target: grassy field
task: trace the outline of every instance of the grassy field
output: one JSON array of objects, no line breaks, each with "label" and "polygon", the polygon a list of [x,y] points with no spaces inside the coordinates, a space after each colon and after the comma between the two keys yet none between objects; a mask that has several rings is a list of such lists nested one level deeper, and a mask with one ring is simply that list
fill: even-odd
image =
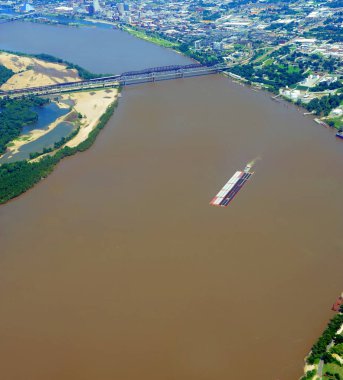
[{"label": "grassy field", "polygon": [[290,65],[289,67],[288,65],[288,73],[299,73],[300,71],[298,67],[295,67]]},{"label": "grassy field", "polygon": [[153,43],[163,47],[176,49],[179,45],[178,43],[172,42],[156,36],[153,36],[149,35],[143,31],[141,31],[125,26],[123,28],[124,32],[125,31],[136,37]]},{"label": "grassy field", "polygon": [[328,121],[333,121],[334,123],[334,127],[338,129],[341,128],[343,128],[343,117],[338,117],[334,118],[329,118]]},{"label": "grassy field", "polygon": [[274,60],[273,58],[270,58],[268,59],[263,62],[263,66],[268,66],[272,64],[273,64]]},{"label": "grassy field", "polygon": [[[343,367],[341,367],[335,364],[329,363],[327,364],[325,364],[323,368],[323,375],[328,372],[332,374],[338,374],[342,380],[343,378]],[[324,378],[328,379],[328,380],[332,378],[333,380],[337,380],[336,379],[334,376],[328,377],[330,376],[325,376]]]}]

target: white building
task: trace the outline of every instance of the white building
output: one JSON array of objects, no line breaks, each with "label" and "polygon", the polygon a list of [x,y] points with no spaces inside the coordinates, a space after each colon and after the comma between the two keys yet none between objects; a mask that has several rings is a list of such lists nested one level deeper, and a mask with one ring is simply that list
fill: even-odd
[{"label": "white building", "polygon": [[101,7],[99,1],[100,0],[93,0],[93,4],[94,12],[96,13],[101,11]]},{"label": "white building", "polygon": [[197,50],[201,49],[201,40],[198,40],[194,42],[194,48]]},{"label": "white building", "polygon": [[124,3],[118,3],[117,5],[117,9],[120,15],[123,15],[125,10],[124,7]]}]

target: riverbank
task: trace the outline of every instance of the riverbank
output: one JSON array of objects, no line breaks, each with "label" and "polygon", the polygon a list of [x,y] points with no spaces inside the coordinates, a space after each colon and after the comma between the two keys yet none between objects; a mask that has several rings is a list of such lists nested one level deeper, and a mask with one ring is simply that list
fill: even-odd
[{"label": "riverbank", "polygon": [[[37,140],[37,139],[41,138],[50,132],[63,121],[67,120],[68,116],[72,111],[70,110],[67,114],[59,117],[54,121],[47,126],[47,128],[41,129],[34,129],[26,134],[22,134],[16,138],[11,141],[7,146],[5,154],[10,158],[19,152],[19,150],[27,144]],[[67,104],[63,103],[56,103],[60,109],[68,109],[70,108]]]},{"label": "riverbank", "polygon": [[300,380],[322,380],[323,377],[334,380],[338,380],[343,378],[343,308],[341,307],[339,312],[331,319],[326,328],[315,344],[313,346],[309,354],[305,359],[304,375]]},{"label": "riverbank", "polygon": [[[277,94],[271,89],[266,85],[259,83],[252,82],[240,76],[230,72],[227,73],[224,73],[225,76],[231,78],[235,82],[240,84],[244,86],[250,87],[256,91],[263,91],[270,94],[275,94],[271,97],[275,101],[279,101],[281,100],[294,105],[302,112],[304,116],[310,116],[315,123],[325,127],[325,128],[332,129],[336,131],[343,127],[343,107],[341,104],[342,112],[341,116],[334,116],[334,111],[330,112],[327,116],[317,116],[314,110],[309,111],[306,104],[302,102],[295,101],[281,93]],[[327,98],[327,93],[322,96]]]},{"label": "riverbank", "polygon": [[[144,31],[145,30],[135,28],[131,26],[120,24],[118,22],[114,22],[106,20],[99,19],[95,19],[88,17],[84,18],[84,22],[85,21],[96,26],[96,24],[101,24],[111,26],[114,28],[124,31],[138,38],[155,44],[166,48],[170,48],[175,50],[176,52],[181,53],[178,49],[180,45],[179,43],[170,41],[160,36],[156,33],[153,35]],[[77,25],[78,26],[84,26],[83,20],[75,19],[75,23],[73,26]],[[72,26],[69,23],[68,26]],[[31,22],[33,20],[28,20]]]},{"label": "riverbank", "polygon": [[80,81],[81,79],[76,69],[68,68],[68,64],[49,62],[49,61],[36,58],[34,56],[22,55],[0,51],[0,64],[13,71],[14,75],[1,86],[0,89],[5,91],[22,88],[35,87],[67,82]]},{"label": "riverbank", "polygon": [[[102,29],[120,29],[142,40],[147,41],[159,46],[168,47],[179,54],[193,59],[204,64],[213,64],[219,61],[223,63],[223,57],[214,57],[211,52],[209,56],[205,51],[201,53],[197,50],[195,50],[193,44],[177,42],[173,35],[162,34],[158,32],[147,30],[143,28],[111,21],[88,17],[84,20],[76,19],[74,20],[82,25],[98,25],[100,30],[102,24]],[[321,112],[317,106],[315,110],[323,122],[332,127],[338,129],[343,126],[343,105],[333,110],[332,114],[326,115],[327,108],[325,104],[321,104],[320,107],[324,106]],[[243,70],[241,80],[250,83],[254,87],[261,88],[273,94],[277,97],[282,95],[279,91],[277,86],[271,84],[267,85],[268,81],[259,80],[262,83],[251,83],[252,80],[257,82],[259,79],[253,79]],[[248,60],[241,60],[228,63],[228,68],[237,69],[243,68],[243,66],[248,66]],[[284,99],[292,103],[296,102],[295,98],[285,96]],[[285,81],[283,90],[287,89],[289,82]],[[296,91],[297,87],[290,86],[290,91]],[[306,99],[301,106],[307,107]],[[331,103],[331,97],[326,103]],[[328,97],[323,93],[324,99]],[[252,55],[251,59],[255,58]],[[150,67],[146,65],[145,67]]]},{"label": "riverbank", "polygon": [[62,100],[73,101],[75,106],[73,107],[80,116],[81,127],[79,133],[70,141],[65,145],[71,148],[76,147],[81,143],[85,141],[89,135],[96,127],[101,117],[111,105],[113,102],[117,101],[118,95],[118,89],[108,89],[104,90],[100,90],[89,92],[77,92],[62,96]]},{"label": "riverbank", "polygon": [[179,49],[180,44],[176,42],[174,42],[164,39],[158,35],[156,33],[155,35],[149,34],[142,30],[135,29],[135,28],[124,25],[120,27],[120,29],[136,37],[155,44],[166,48],[170,48],[175,50],[176,52],[181,53]]},{"label": "riverbank", "polygon": [[[102,115],[111,104],[117,100],[118,93],[118,89],[107,89],[88,92],[78,92],[65,94],[54,99],[54,101],[59,108],[69,108],[69,113],[59,117],[53,122],[43,129],[34,129],[26,134],[22,134],[8,145],[6,152],[6,156],[13,161],[13,157],[18,154],[21,149],[25,149],[26,145],[43,138],[50,133],[63,122],[66,122],[73,125],[76,133],[66,144],[62,144],[58,149],[49,149],[54,153],[66,146],[71,147],[75,147],[86,140],[89,134],[94,130]],[[31,153],[36,156],[35,152],[41,157],[46,148]],[[35,161],[39,160],[35,157]]]},{"label": "riverbank", "polygon": [[[202,55],[192,51],[181,44],[177,42],[173,42],[166,39],[158,33],[150,33],[141,28],[136,28],[125,25],[120,25],[120,29],[134,36],[158,45],[170,48],[178,53],[183,55],[203,64],[212,64],[217,63],[205,55]],[[230,77],[234,80],[252,87],[256,89],[263,90],[274,95],[274,98],[279,97],[288,102],[304,108],[304,110],[309,110],[307,104],[299,101],[296,101],[289,97],[283,95],[282,91],[275,93],[275,89],[272,86],[261,83],[254,82],[234,73],[229,72],[224,74],[225,76]],[[324,114],[324,116],[320,116],[321,123],[334,128],[339,129],[343,127],[343,107],[341,99],[340,101],[341,105],[340,107],[342,112],[338,115],[334,113],[333,106],[328,114]],[[227,67],[235,68],[240,66],[240,64],[235,64]],[[322,97],[328,97],[329,93],[322,93]],[[336,95],[340,94],[337,90]]]},{"label": "riverbank", "polygon": [[[8,144],[6,154],[10,158],[19,152],[25,145],[33,142],[43,137],[52,131],[62,122],[69,122],[80,128],[78,133],[69,143],[70,148],[75,146],[87,139],[88,134],[94,129],[101,116],[112,102],[116,100],[118,91],[114,89],[97,91],[72,93],[57,97],[54,97],[56,105],[60,108],[70,108],[70,111],[65,115],[58,118],[43,129],[34,129],[27,134],[22,135],[13,140]],[[0,63],[15,73],[1,87],[2,90],[18,89],[36,86],[45,86],[51,84],[82,80],[81,79],[76,68],[68,68],[67,64],[58,62],[63,61],[58,58],[46,55],[40,55],[47,60],[37,58],[34,56],[16,54],[2,51],[0,54]]]},{"label": "riverbank", "polygon": [[99,133],[103,129],[117,107],[118,101],[117,97],[106,109],[104,113],[102,113],[96,123],[93,119],[94,128],[87,134],[84,133],[82,138],[75,137],[77,144],[72,143],[74,139],[71,140],[60,149],[55,152],[41,156],[37,159],[32,160],[32,162],[26,161],[21,161],[0,165],[0,204],[3,204],[27,191],[37,183],[51,173],[56,165],[64,158],[89,149],[95,141]]},{"label": "riverbank", "polygon": [[[38,60],[39,63],[43,62],[43,67],[47,68],[47,64],[58,64],[58,71],[68,70],[74,70],[77,74],[79,76],[79,80],[86,80],[98,77],[111,75],[101,73],[95,74],[78,65],[52,55],[43,53],[39,54],[35,54],[25,53],[19,51],[1,50],[0,48],[0,53],[11,55],[17,57],[13,60],[19,59],[22,63],[21,63],[25,68],[25,62],[20,58],[30,58],[34,60]],[[6,56],[4,59],[4,65],[8,64],[16,66],[13,62],[6,62]],[[53,76],[54,72],[48,73],[47,74]],[[30,64],[27,68],[31,68]]]},{"label": "riverbank", "polygon": [[[119,92],[116,88],[103,90],[75,92],[53,97],[52,101],[60,108],[69,108],[68,113],[56,119],[44,128],[31,130],[28,134],[23,134],[9,142],[5,153],[9,161],[0,166],[0,205],[21,194],[30,188],[42,178],[52,171],[54,166],[64,157],[89,148],[95,140],[98,133],[104,126],[116,107]],[[25,88],[35,86],[43,86],[51,84],[81,80],[77,68],[69,68],[67,64],[55,57],[42,55],[46,60],[24,54],[17,54],[1,51],[0,56],[0,63],[15,73],[1,86],[2,90]],[[60,139],[51,147],[46,146],[41,149],[30,153],[31,160],[21,161],[14,161],[16,155],[31,144],[43,139],[49,134],[59,127],[63,122],[74,126],[74,130],[69,137]]]}]

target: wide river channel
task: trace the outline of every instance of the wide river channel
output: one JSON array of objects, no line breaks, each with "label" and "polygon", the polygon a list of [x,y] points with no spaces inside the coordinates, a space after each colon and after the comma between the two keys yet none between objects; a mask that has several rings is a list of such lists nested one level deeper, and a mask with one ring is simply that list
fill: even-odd
[{"label": "wide river channel", "polygon": [[[219,75],[171,81],[125,88],[117,110],[90,150],[64,160],[49,177],[24,195],[0,208],[0,379],[20,380],[297,380],[302,373],[303,358],[332,315],[331,305],[342,289],[343,227],[343,146],[330,131],[316,124],[291,105],[273,101],[270,96],[241,86]],[[53,54],[98,72],[117,72],[150,66],[187,62],[182,56],[111,29],[59,27],[25,23],[11,23],[0,26],[0,48]],[[209,202],[234,172],[256,157],[255,175],[227,208],[209,207]]]}]

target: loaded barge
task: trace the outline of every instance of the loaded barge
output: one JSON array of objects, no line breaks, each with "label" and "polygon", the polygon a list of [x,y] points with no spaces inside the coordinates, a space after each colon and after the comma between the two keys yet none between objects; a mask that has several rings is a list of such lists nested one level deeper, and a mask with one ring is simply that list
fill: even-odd
[{"label": "loaded barge", "polygon": [[252,175],[254,173],[250,171],[252,167],[252,163],[247,165],[244,171],[237,171],[222,188],[215,197],[211,200],[210,205],[217,206],[226,207],[233,199],[239,191],[249,179]]}]

